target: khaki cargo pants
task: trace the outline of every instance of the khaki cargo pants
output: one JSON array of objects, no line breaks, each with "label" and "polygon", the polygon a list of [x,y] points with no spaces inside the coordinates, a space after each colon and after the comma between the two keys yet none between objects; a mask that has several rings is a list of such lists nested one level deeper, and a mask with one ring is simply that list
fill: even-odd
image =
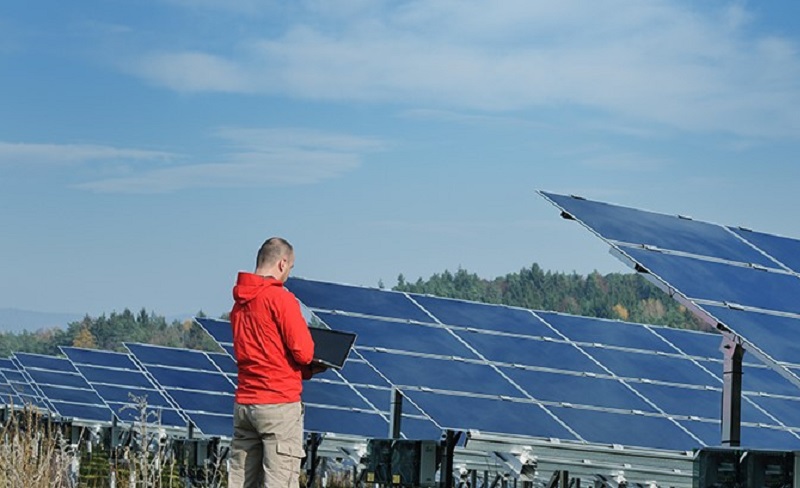
[{"label": "khaki cargo pants", "polygon": [[234,434],[231,444],[228,488],[298,488],[301,458],[305,455],[303,447],[303,405],[299,402],[294,403],[248,405],[234,404]]}]

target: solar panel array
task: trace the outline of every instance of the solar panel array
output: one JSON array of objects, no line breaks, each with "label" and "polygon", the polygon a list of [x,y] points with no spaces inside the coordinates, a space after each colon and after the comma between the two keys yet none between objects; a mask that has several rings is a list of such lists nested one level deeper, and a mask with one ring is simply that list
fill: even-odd
[{"label": "solar panel array", "polygon": [[[125,422],[146,422],[167,427],[186,428],[187,420],[177,407],[145,373],[134,361],[130,355],[117,352],[69,347],[61,347],[62,351],[77,370],[110,408],[119,420]],[[140,403],[144,407],[144,411],[139,409]]]},{"label": "solar panel array", "polygon": [[800,240],[757,232],[742,228],[722,226],[679,216],[672,216],[596,202],[577,197],[541,192],[543,196],[562,210],[562,215],[576,219],[610,244],[623,259],[645,271],[657,282],[673,291],[698,314],[709,322],[722,324],[744,340],[744,347],[800,387],[800,343],[794,339],[800,331]]},{"label": "solar panel array", "polygon": [[[719,335],[456,300],[292,278],[286,285],[326,326],[359,334],[351,359],[333,381],[363,393],[381,413],[388,415],[391,388],[400,389],[407,401],[407,413],[423,435],[453,429],[671,450],[685,450],[720,443],[720,401],[722,393],[722,359]],[[793,384],[761,365],[747,364],[744,388],[742,445],[755,448],[797,448],[800,444],[800,415],[795,413],[800,397],[792,395]],[[403,418],[404,432],[410,439],[418,436]],[[365,395],[373,389],[382,394]]]},{"label": "solar panel array", "polygon": [[84,377],[78,372],[69,360],[57,357],[43,355],[23,353],[16,353],[12,359],[21,373],[29,382],[33,389],[44,402],[48,410],[62,417],[71,418],[80,418],[85,420],[110,423],[114,417],[111,410],[88,383]]},{"label": "solar panel array", "polygon": [[[721,335],[555,313],[292,278],[286,284],[326,327],[358,333],[355,348],[342,371],[329,370],[304,383],[305,423],[306,431],[373,438],[388,436],[394,390],[403,393],[402,436],[413,439],[438,439],[444,429],[479,431],[486,433],[680,451],[719,444],[722,377]],[[0,374],[21,401],[37,402],[49,411],[65,416],[94,421],[108,420],[114,415],[125,421],[127,392],[144,397],[160,414],[159,424],[180,427],[189,422],[202,435],[230,437],[236,367],[232,354],[232,334],[229,322],[199,317],[195,320],[216,339],[227,353],[213,353],[141,344],[124,344],[130,354],[74,348],[61,348],[68,359],[18,353],[9,360],[0,360]],[[764,365],[746,362],[744,380],[742,445],[750,448],[797,449],[800,445],[800,398],[794,385]]]}]

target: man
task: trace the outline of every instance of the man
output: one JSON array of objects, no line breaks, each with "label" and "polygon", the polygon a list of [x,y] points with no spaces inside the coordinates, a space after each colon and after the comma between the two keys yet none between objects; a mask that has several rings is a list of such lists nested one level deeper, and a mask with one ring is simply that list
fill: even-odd
[{"label": "man", "polygon": [[285,239],[274,237],[264,242],[257,254],[255,273],[240,272],[233,290],[234,304],[230,316],[233,331],[234,349],[238,367],[238,384],[235,395],[234,416],[234,431],[230,456],[229,488],[298,488],[301,459],[304,455],[303,442],[303,408],[301,403],[302,379],[308,379],[325,368],[312,368],[311,364],[314,353],[314,344],[297,300],[294,295],[283,286],[294,264],[294,250]]}]

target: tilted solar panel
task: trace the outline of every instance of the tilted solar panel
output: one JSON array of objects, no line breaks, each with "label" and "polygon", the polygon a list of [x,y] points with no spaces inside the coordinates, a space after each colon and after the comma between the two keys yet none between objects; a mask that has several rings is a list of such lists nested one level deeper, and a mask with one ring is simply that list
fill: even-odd
[{"label": "tilted solar panel", "polygon": [[123,422],[143,422],[156,425],[183,428],[187,427],[187,420],[179,411],[176,405],[167,399],[138,366],[129,355],[122,353],[72,347],[61,347],[61,350],[79,373],[83,376],[103,400]]},{"label": "tilted solar panel", "polygon": [[562,214],[578,221],[608,242],[623,259],[681,300],[708,322],[742,337],[744,348],[800,387],[800,377],[786,362],[800,361],[800,347],[795,340],[785,340],[800,330],[800,276],[793,270],[798,266],[800,241],[784,237],[665,215],[562,195],[539,192],[562,210]]},{"label": "tilted solar panel", "polygon": [[[653,326],[488,305],[410,294],[405,295],[433,320],[431,326],[416,322],[417,312],[387,317],[374,308],[367,317],[353,295],[375,304],[387,301],[379,296],[390,293],[396,302],[398,292],[330,284],[295,278],[286,286],[328,326],[343,330],[356,330],[359,335],[353,354],[341,373],[343,380],[354,385],[374,404],[387,401],[393,387],[400,389],[407,400],[406,411],[441,428],[475,429],[501,434],[524,435],[655,448],[684,450],[719,443],[719,405],[722,387],[720,354],[721,335],[673,330]],[[794,433],[800,429],[793,417],[780,412],[787,405],[781,404],[771,410],[767,402],[757,403],[762,393],[745,393],[744,421],[749,430],[761,426],[784,435],[771,438],[800,440]],[[637,426],[650,434],[619,434],[623,426]],[[750,389],[767,388],[756,375],[751,375]],[[710,426],[718,430],[712,443],[706,435]],[[784,388],[787,380],[779,377],[774,386]],[[769,392],[770,403],[780,399]],[[428,336],[435,347],[423,343]],[[311,297],[311,305],[303,301],[306,296]],[[423,304],[434,304],[431,311]]]},{"label": "tilted solar panel", "polygon": [[35,390],[41,394],[49,406],[51,411],[60,416],[77,420],[111,423],[114,417],[114,413],[85,379],[78,372],[69,360],[59,357],[25,353],[15,353],[12,360],[16,362],[30,380]]}]

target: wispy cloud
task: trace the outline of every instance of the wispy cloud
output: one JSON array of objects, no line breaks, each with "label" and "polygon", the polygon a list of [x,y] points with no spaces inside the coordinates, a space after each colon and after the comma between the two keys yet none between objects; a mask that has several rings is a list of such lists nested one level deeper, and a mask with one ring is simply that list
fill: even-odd
[{"label": "wispy cloud", "polygon": [[[309,1],[279,11],[288,26],[269,37],[235,39],[215,52],[161,50],[140,57],[132,69],[147,80],[177,91],[212,91],[278,94],[309,99],[387,102],[456,110],[513,111],[559,107],[591,109],[613,120],[656,124],[683,131],[702,132],[718,131],[755,137],[800,136],[800,116],[794,108],[800,101],[800,58],[793,40],[754,34],[747,27],[751,14],[738,3],[720,8],[687,2],[602,0],[570,0],[559,2],[532,2],[525,0],[498,2],[472,1],[344,2],[345,8],[332,8],[327,2]],[[255,0],[240,5],[255,6]]]},{"label": "wispy cloud", "polygon": [[41,144],[0,142],[0,166],[20,165],[31,166],[63,166],[94,162],[144,161],[148,162],[157,161],[169,161],[180,157],[174,153],[98,145],[76,144]]},{"label": "wispy cloud", "polygon": [[192,188],[248,188],[311,184],[338,177],[359,167],[365,153],[383,148],[385,143],[379,140],[348,135],[296,129],[223,128],[214,133],[226,142],[224,151],[215,162],[190,162],[179,165],[150,167],[121,176],[94,179],[74,186],[79,189],[105,193],[163,193]]}]

